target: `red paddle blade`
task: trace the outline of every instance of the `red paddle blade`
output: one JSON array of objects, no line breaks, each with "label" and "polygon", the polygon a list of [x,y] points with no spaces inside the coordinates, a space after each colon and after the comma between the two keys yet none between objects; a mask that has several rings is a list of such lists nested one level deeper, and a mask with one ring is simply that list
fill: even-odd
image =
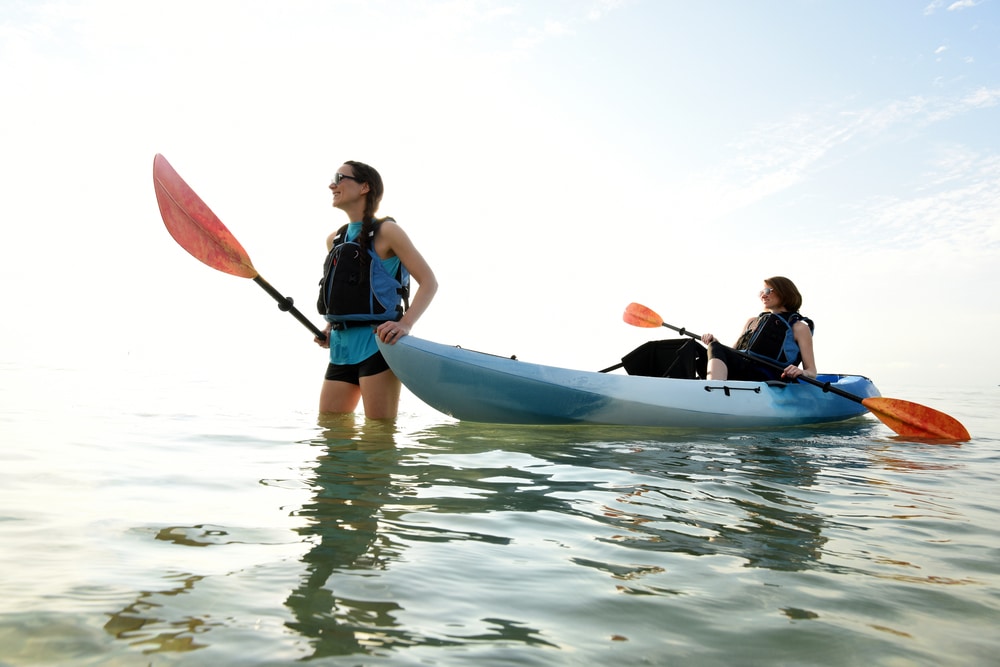
[{"label": "red paddle blade", "polygon": [[880,397],[862,399],[862,404],[866,407],[880,420],[900,436],[958,441],[966,441],[970,439],[970,434],[960,422],[951,416],[922,405],[899,399]]},{"label": "red paddle blade", "polygon": [[623,315],[623,321],[634,326],[648,328],[653,328],[662,326],[663,322],[662,318],[655,312],[647,307],[634,302],[628,305]]},{"label": "red paddle blade", "polygon": [[177,173],[160,153],[154,157],[153,173],[154,187],[162,218],[169,232],[176,242],[197,259],[213,268],[239,277],[254,278],[259,275],[246,252],[221,221]]}]

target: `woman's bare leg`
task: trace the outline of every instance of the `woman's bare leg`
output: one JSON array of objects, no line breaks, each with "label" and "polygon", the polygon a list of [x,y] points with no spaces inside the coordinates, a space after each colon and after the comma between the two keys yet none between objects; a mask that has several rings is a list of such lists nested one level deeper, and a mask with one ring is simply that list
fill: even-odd
[{"label": "woman's bare leg", "polygon": [[372,419],[394,419],[397,415],[401,389],[401,383],[391,370],[386,370],[377,374],[360,378],[360,388],[366,417]]},{"label": "woman's bare leg", "polygon": [[324,380],[320,396],[319,407],[320,413],[349,413],[354,412],[362,395],[361,388],[357,385],[347,382],[331,380]]},{"label": "woman's bare leg", "polygon": [[721,359],[715,358],[708,359],[707,370],[707,379],[719,381],[728,379],[728,369],[725,363]]}]

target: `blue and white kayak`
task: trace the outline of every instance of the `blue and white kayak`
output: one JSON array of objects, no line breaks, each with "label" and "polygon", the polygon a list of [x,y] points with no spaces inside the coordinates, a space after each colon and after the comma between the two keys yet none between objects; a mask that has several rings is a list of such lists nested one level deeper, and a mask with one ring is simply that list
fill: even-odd
[{"label": "blue and white kayak", "polygon": [[[808,383],[690,380],[574,370],[537,364],[437,343],[407,335],[394,345],[378,344],[391,369],[414,395],[442,413],[467,421],[515,424],[593,424],[716,429],[755,428],[835,422],[853,418],[868,412],[863,405]],[[856,375],[821,375],[816,379],[864,399],[881,395],[869,379]]]}]

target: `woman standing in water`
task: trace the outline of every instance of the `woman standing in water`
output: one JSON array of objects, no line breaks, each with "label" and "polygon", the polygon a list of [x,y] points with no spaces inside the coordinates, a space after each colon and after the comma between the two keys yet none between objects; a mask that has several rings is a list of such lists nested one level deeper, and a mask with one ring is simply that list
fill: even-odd
[{"label": "woman standing in water", "polygon": [[[326,340],[315,339],[319,345],[330,350],[330,359],[320,397],[320,413],[350,413],[362,400],[366,417],[373,419],[391,419],[397,416],[401,383],[389,368],[377,346],[376,337],[384,343],[393,344],[407,334],[429,305],[437,291],[438,283],[431,268],[400,226],[392,218],[375,218],[384,190],[382,179],[375,169],[363,163],[348,160],[339,168],[329,187],[333,195],[333,206],[348,215],[349,223],[327,238],[328,257],[321,286],[320,309],[328,321]],[[408,308],[404,309],[408,292],[408,275],[420,285]],[[350,271],[343,270],[352,261],[356,262]],[[370,266],[373,261],[382,265]]]}]

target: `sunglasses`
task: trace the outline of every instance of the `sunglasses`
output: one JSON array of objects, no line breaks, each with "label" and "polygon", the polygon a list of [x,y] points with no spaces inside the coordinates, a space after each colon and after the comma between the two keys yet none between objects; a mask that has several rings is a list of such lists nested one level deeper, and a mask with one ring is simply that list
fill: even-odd
[{"label": "sunglasses", "polygon": [[349,175],[337,172],[330,183],[335,186],[339,184],[343,179],[349,179],[359,183],[364,182],[360,179]]},{"label": "sunglasses", "polygon": [[773,288],[768,287],[763,289],[758,293],[761,297],[769,295],[775,291]]}]

